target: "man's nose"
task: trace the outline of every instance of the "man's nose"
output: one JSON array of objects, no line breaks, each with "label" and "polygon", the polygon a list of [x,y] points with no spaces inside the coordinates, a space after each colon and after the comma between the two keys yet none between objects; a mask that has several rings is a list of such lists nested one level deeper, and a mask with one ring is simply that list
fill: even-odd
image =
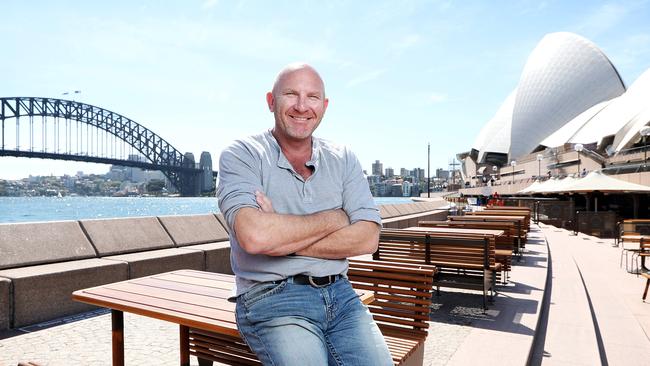
[{"label": "man's nose", "polygon": [[302,96],[299,96],[296,101],[295,105],[295,109],[300,112],[304,112],[308,110],[306,103],[307,102],[306,97]]}]

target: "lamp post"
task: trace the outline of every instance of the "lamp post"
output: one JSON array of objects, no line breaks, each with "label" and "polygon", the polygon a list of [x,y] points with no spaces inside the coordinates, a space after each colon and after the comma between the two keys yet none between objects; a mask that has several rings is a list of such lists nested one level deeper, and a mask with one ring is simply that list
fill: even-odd
[{"label": "lamp post", "polygon": [[540,180],[541,178],[541,162],[543,159],[543,155],[541,154],[537,154],[536,159],[537,157],[538,165],[538,178],[536,179]]},{"label": "lamp post", "polygon": [[575,144],[574,147],[575,150],[578,154],[578,177],[581,177],[580,168],[580,154],[582,150],[583,152],[584,147],[582,144],[578,143],[579,144]]},{"label": "lamp post", "polygon": [[513,160],[510,163],[510,164],[512,167],[512,184],[514,184],[514,178],[516,162],[517,161]]},{"label": "lamp post", "polygon": [[639,131],[640,135],[643,136],[644,150],[644,166],[643,164],[644,169],[646,168],[647,164],[647,142],[646,140],[648,135],[649,137],[650,133],[650,126],[643,126]]},{"label": "lamp post", "polygon": [[431,178],[430,169],[430,143],[428,143],[428,165],[427,172],[428,176],[427,183],[427,197],[430,198],[430,176]]}]

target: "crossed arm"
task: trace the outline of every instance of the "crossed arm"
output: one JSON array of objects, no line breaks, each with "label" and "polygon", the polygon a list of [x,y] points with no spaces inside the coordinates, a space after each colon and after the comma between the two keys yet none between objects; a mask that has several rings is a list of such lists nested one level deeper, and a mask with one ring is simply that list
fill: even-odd
[{"label": "crossed arm", "polygon": [[281,256],[294,253],[298,255],[329,259],[339,259],[364,254],[373,253],[377,247],[380,229],[378,224],[362,220],[351,225],[345,212],[341,209],[324,211],[309,215],[288,215],[275,213],[270,199],[260,192],[256,192],[256,200],[260,206],[259,210],[248,207],[240,209],[235,218],[234,226],[238,241],[244,250],[252,254],[263,254],[273,256]]}]

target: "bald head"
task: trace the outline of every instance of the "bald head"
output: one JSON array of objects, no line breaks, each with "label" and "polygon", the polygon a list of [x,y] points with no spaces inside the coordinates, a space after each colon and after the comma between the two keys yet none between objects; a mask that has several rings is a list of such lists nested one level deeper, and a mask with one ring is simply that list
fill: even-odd
[{"label": "bald head", "polygon": [[321,122],[328,105],[328,100],[325,96],[324,84],[318,72],[312,66],[302,63],[287,65],[278,75],[272,91],[267,93],[266,98],[269,109],[274,114],[275,122],[273,133],[280,145],[286,147],[293,143],[294,148],[303,145],[311,148],[311,135]]},{"label": "bald head", "polygon": [[323,97],[325,96],[324,83],[318,72],[310,65],[303,63],[298,62],[296,63],[292,63],[284,67],[278,74],[275,80],[272,91],[273,94],[276,95],[280,89],[285,78],[289,75],[295,72],[300,71],[306,71],[313,74],[316,77],[320,84]]}]

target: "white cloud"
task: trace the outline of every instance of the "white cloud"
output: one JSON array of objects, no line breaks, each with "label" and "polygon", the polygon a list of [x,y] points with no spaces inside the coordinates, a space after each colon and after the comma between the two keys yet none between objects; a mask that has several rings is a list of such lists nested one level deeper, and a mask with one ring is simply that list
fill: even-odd
[{"label": "white cloud", "polygon": [[399,42],[395,43],[394,47],[400,49],[407,49],[412,47],[420,43],[421,37],[419,34],[409,34],[401,39]]},{"label": "white cloud", "polygon": [[202,5],[203,10],[204,9],[208,9],[212,8],[218,4],[219,0],[205,0]]},{"label": "white cloud", "polygon": [[549,6],[549,1],[541,1],[535,0],[533,1],[524,1],[515,5],[519,7],[519,12],[518,10],[520,16],[525,15],[530,15],[539,13],[545,11]]},{"label": "white cloud", "polygon": [[644,71],[647,64],[647,60],[650,59],[650,33],[638,33],[629,35],[619,40],[612,45],[606,48],[606,52],[625,80],[628,87],[634,80],[634,76],[637,76]]},{"label": "white cloud", "polygon": [[579,23],[576,28],[581,33],[587,34],[589,38],[605,32],[621,23],[623,19],[632,9],[621,4],[608,3],[610,4],[605,4],[599,7],[586,16],[583,22]]},{"label": "white cloud", "polygon": [[443,103],[449,101],[449,99],[448,94],[435,92],[429,95],[429,102],[432,103]]},{"label": "white cloud", "polygon": [[346,83],[346,87],[351,88],[349,87],[354,87],[360,85],[377,79],[387,71],[387,69],[378,69],[365,74],[359,76],[351,80]]}]

